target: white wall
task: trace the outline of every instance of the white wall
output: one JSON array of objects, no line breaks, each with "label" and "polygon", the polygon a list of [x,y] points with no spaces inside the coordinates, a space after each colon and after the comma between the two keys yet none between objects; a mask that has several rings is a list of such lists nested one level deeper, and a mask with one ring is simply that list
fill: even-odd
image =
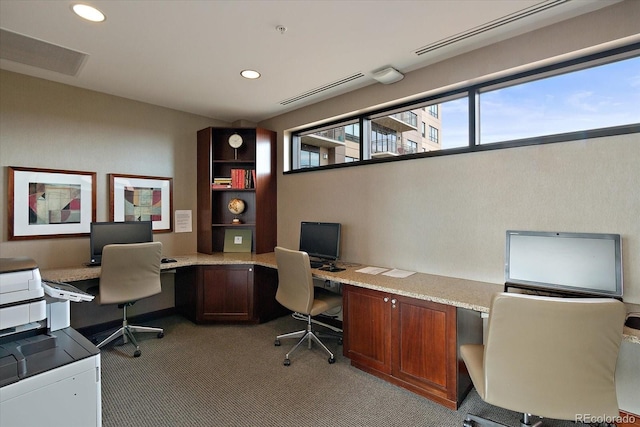
[{"label": "white wall", "polygon": [[[455,155],[278,176],[278,245],[297,247],[300,220],[336,221],[343,223],[343,260],[503,284],[505,231],[509,229],[552,231],[619,233],[623,238],[625,302],[640,302],[640,135],[631,135]],[[277,131],[279,139],[279,172],[286,170],[290,131],[311,124],[350,114],[397,99],[406,99],[413,94],[430,92],[504,74],[506,70],[521,70],[556,60],[569,58],[639,40],[640,1],[623,3],[447,60],[407,74],[401,82],[386,86],[377,84],[264,121],[260,125]]]},{"label": "white wall", "polygon": [[192,253],[196,251],[195,219],[196,199],[195,181],[196,143],[196,131],[207,126],[228,126],[228,123],[194,115],[0,70],[0,156],[2,197],[0,201],[0,257],[31,256],[42,269],[57,267],[76,266],[89,259],[89,237],[8,241],[7,210],[7,166],[13,166],[97,172],[97,221],[109,221],[109,186],[107,174],[114,173],[173,178],[173,209],[190,209],[194,213],[192,233],[156,233],[154,239],[163,242],[165,254]]}]

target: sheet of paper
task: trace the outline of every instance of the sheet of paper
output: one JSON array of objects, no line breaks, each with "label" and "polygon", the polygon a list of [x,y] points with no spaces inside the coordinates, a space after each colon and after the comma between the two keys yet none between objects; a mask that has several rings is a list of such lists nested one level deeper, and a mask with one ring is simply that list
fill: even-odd
[{"label": "sheet of paper", "polygon": [[175,210],[175,218],[174,225],[175,223],[174,232],[177,233],[188,232],[192,232],[192,210]]},{"label": "sheet of paper", "polygon": [[409,276],[414,274],[415,272],[396,269],[395,269],[382,273],[382,275],[399,278],[405,278]]},{"label": "sheet of paper", "polygon": [[385,271],[387,270],[386,268],[374,267],[369,266],[371,267],[366,267],[356,270],[356,272],[358,272],[375,275]]}]

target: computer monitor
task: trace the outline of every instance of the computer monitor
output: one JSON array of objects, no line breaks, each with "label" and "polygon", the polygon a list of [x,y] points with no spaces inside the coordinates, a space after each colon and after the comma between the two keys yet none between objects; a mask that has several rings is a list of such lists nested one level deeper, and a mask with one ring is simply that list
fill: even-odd
[{"label": "computer monitor", "polygon": [[300,241],[299,250],[307,252],[310,257],[317,258],[323,261],[336,261],[339,257],[341,230],[341,223],[310,222],[302,221],[300,231]]},{"label": "computer monitor", "polygon": [[109,244],[122,244],[152,242],[153,238],[152,221],[127,221],[125,222],[94,222],[90,224],[90,265],[99,265],[101,262],[103,247]]},{"label": "computer monitor", "polygon": [[545,294],[551,294],[600,297],[610,297],[622,299],[623,291],[621,238],[619,234],[554,232],[521,231],[510,230],[506,232],[505,277],[505,288],[511,287],[527,289]]}]

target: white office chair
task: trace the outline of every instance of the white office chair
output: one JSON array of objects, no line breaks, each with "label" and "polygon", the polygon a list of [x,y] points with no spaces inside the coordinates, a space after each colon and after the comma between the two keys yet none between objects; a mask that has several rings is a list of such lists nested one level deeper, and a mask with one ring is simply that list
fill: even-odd
[{"label": "white office chair", "polygon": [[96,346],[100,348],[112,341],[122,336],[125,344],[130,340],[136,347],[133,357],[138,357],[142,354],[140,348],[134,336],[133,332],[156,332],[159,339],[165,335],[162,328],[129,325],[127,319],[127,307],[133,305],[137,300],[161,293],[160,267],[161,263],[162,242],[146,242],[148,243],[124,244],[116,244],[106,245],[103,249],[100,280],[99,285],[99,301],[100,305],[109,304],[118,304],[118,307],[123,309],[123,322],[121,327]]},{"label": "white office chair", "polygon": [[[309,257],[306,252],[291,250],[276,246],[275,251],[278,270],[278,286],[276,294],[276,300],[285,307],[293,311],[296,318],[303,318],[307,323],[307,328],[304,330],[278,335],[274,344],[279,347],[281,339],[290,338],[300,338],[296,345],[285,355],[284,366],[290,366],[290,355],[304,342],[308,342],[308,348],[312,347],[312,342],[316,342],[329,356],[328,363],[335,363],[335,356],[323,343],[319,338],[319,334],[312,329],[312,317],[342,305],[342,299],[341,295],[319,288],[314,287]],[[341,334],[327,333],[326,336],[336,338],[341,342],[342,338]]]},{"label": "white office chair", "polygon": [[[608,298],[557,298],[508,293],[499,293],[494,296],[490,311],[486,345],[468,344],[459,348],[477,392],[485,402],[523,414],[522,426],[531,426],[530,414],[548,418],[576,421],[576,416],[585,415],[615,417],[619,415],[615,383],[615,371],[626,311],[623,302]],[[498,423],[469,414],[464,421],[463,426],[503,426]]]}]

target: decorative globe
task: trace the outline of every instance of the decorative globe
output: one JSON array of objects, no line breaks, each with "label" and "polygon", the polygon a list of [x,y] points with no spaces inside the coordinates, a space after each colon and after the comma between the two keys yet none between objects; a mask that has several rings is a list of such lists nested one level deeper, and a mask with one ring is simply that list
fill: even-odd
[{"label": "decorative globe", "polygon": [[236,198],[234,198],[229,201],[228,208],[228,210],[233,214],[238,215],[244,212],[245,208],[245,204],[243,200]]}]

